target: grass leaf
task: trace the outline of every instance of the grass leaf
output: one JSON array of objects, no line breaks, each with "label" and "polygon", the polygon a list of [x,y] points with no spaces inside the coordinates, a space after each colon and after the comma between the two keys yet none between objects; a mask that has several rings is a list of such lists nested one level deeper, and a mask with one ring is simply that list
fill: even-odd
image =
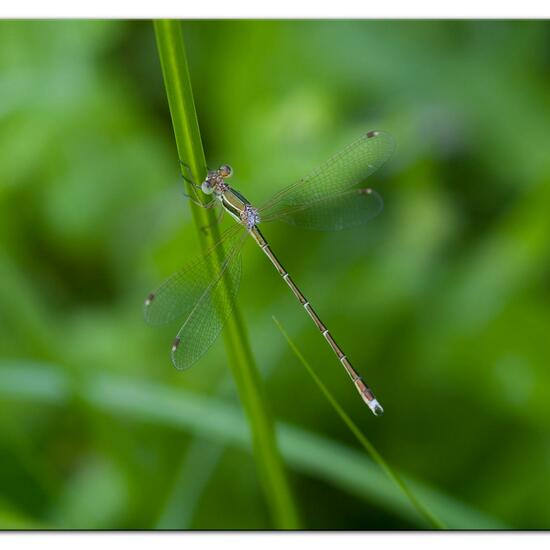
[{"label": "grass leaf", "polygon": [[[260,377],[253,358],[243,321],[238,309],[234,306],[232,315],[226,323],[224,335],[229,361],[238,390],[240,399],[246,412],[254,446],[254,453],[260,476],[276,527],[284,529],[299,528],[298,516],[276,440],[274,423]],[[189,166],[194,182],[203,181],[206,171],[206,164],[195,107],[184,42],[179,21],[162,20],[153,22],[179,157]],[[205,209],[193,204],[193,215],[204,250],[219,240],[220,234],[213,209]],[[209,225],[210,230],[206,236],[199,228]],[[188,192],[192,193],[191,187],[188,183]],[[218,255],[217,262],[223,261]]]},{"label": "grass leaf", "polygon": [[365,450],[387,475],[391,480],[406,497],[417,511],[426,521],[430,526],[436,529],[441,529],[445,528],[444,524],[424,505],[396,472],[391,467],[357,426],[349,416],[317,375],[311,366],[288,335],[277,319],[273,317],[275,323],[287,342],[289,346],[299,360],[337,413]]},{"label": "grass leaf", "polygon": [[[119,375],[104,373],[94,373],[83,379],[79,385],[79,396],[94,410],[115,418],[123,418],[176,429],[219,443],[228,444],[245,449],[252,449],[246,421],[238,408],[219,399],[144,379],[140,380]],[[290,466],[310,476],[314,476],[421,527],[426,524],[406,496],[389,478],[380,475],[379,467],[363,453],[319,435],[287,423],[278,423],[277,430],[282,454]],[[5,361],[0,364],[0,395],[5,401],[32,402],[34,406],[70,406],[77,389],[66,372],[61,368],[45,364]],[[505,529],[506,525],[424,483],[407,478],[407,484],[431,507],[438,510],[445,524],[451,529]]]}]

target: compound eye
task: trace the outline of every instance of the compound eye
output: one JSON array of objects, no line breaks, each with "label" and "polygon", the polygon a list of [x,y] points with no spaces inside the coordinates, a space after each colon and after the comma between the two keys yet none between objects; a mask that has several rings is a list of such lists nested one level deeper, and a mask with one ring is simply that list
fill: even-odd
[{"label": "compound eye", "polygon": [[201,186],[201,190],[206,194],[211,194],[213,193],[213,189],[208,179],[204,181]]},{"label": "compound eye", "polygon": [[233,173],[233,168],[229,165],[225,164],[225,165],[220,166],[219,170],[220,174],[223,178],[227,178],[231,177]]}]

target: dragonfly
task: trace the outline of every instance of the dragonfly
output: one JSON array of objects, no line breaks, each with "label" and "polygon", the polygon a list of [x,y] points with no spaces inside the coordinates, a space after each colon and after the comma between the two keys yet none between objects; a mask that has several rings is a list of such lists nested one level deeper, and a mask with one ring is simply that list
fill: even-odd
[{"label": "dragonfly", "polygon": [[357,226],[375,217],[383,209],[383,201],[379,194],[371,188],[362,186],[364,180],[380,168],[393,155],[394,141],[390,134],[382,131],[369,131],[330,158],[307,176],[279,191],[261,207],[256,208],[237,190],[226,182],[233,174],[232,168],[225,163],[216,170],[208,170],[205,180],[199,185],[187,178],[198,198],[198,189],[211,198],[209,202],[195,201],[205,208],[221,207],[220,213],[227,212],[236,222],[223,232],[217,242],[199,259],[188,264],[169,278],[145,299],[145,318],[148,323],[158,325],[178,320],[184,321],[171,348],[171,359],[176,368],[182,370],[191,367],[212,345],[222,330],[224,324],[232,313],[240,283],[242,267],[240,250],[250,236],[270,261],[331,348],[365,403],[376,416],[383,414],[383,409],[373,392],[360,375],[305,296],[273,251],[260,229],[260,225],[274,221],[280,221],[314,230],[341,230]]}]

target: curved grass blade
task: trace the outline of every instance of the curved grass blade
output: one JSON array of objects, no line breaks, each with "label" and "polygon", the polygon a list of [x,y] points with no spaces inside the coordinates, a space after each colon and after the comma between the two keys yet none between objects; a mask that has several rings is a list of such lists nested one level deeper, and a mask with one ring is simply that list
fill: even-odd
[{"label": "curved grass blade", "polygon": [[309,229],[325,231],[333,231],[347,229],[360,225],[377,216],[383,208],[383,201],[380,195],[370,188],[362,188],[345,191],[328,198],[307,204],[301,204],[293,207],[291,206],[286,209],[267,217],[262,216],[262,222],[281,221]]},{"label": "curved grass blade", "polygon": [[[35,407],[66,407],[62,410],[71,411],[76,393],[95,413],[156,426],[184,431],[220,445],[230,445],[243,450],[251,450],[252,442],[248,434],[246,422],[239,409],[222,399],[189,391],[149,380],[118,375],[111,372],[89,371],[77,390],[71,375],[64,368],[50,363],[0,359],[0,398],[23,403],[29,402]],[[282,451],[289,465],[309,478],[317,479],[358,497],[364,502],[377,505],[398,517],[418,523],[419,515],[411,516],[410,504],[387,478],[378,475],[378,470],[364,454],[341,443],[288,423],[278,423]],[[409,483],[430,507],[437,508],[451,529],[511,529],[511,526],[443,492],[435,486],[411,479]]]},{"label": "curved grass blade", "polygon": [[272,199],[260,208],[260,212],[265,218],[269,218],[289,209],[301,206],[306,207],[310,204],[325,200],[362,183],[365,179],[381,167],[391,156],[395,147],[394,141],[391,135],[384,132],[370,131],[362,136],[325,162],[310,174],[274,195]]},{"label": "curved grass blade", "polygon": [[237,232],[238,238],[217,273],[215,278],[199,297],[180,330],[172,347],[172,360],[175,367],[181,370],[189,368],[207,351],[217,338],[222,329],[225,322],[231,314],[240,283],[241,273],[241,256],[240,252],[246,238],[246,231]]},{"label": "curved grass blade", "polygon": [[145,320],[151,325],[161,325],[187,317],[211,281],[217,279],[226,260],[222,260],[218,265],[214,260],[214,255],[223,254],[222,246],[231,247],[243,230],[242,226],[233,225],[223,233],[220,239],[200,258],[193,261],[171,276],[157,289],[149,294],[145,302],[144,310]]},{"label": "curved grass blade", "polygon": [[273,320],[282,334],[291,349],[313,379],[329,402],[343,421],[353,434],[364,449],[371,457],[385,472],[398,488],[411,503],[421,516],[435,529],[446,529],[445,525],[421,502],[400,477],[388,464],[368,439],[361,431],[326,387],[306,360],[277,319],[273,316]]}]

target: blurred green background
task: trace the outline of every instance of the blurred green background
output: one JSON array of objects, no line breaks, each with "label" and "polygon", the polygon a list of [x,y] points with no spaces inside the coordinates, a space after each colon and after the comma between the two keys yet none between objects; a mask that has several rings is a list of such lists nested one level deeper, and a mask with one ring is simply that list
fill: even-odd
[{"label": "blurred green background", "polygon": [[[275,315],[353,418],[387,460],[408,479],[415,492],[450,528],[550,528],[550,457],[550,30],[548,22],[195,21],[183,23],[202,137],[210,166],[229,161],[236,171],[233,183],[256,205],[300,177],[369,128],[392,132],[398,148],[387,166],[368,181],[386,200],[383,214],[362,228],[332,234],[303,231],[279,223],[264,227],[266,237],[385,406],[386,416],[376,420],[362,403],[329,349],[264,256],[252,245],[247,245],[240,299],[252,345],[279,427],[280,444],[304,527],[318,529],[397,529],[426,527],[421,518],[360,448],[291,352],[270,317]],[[273,526],[255,470],[247,429],[227,366],[222,338],[192,370],[180,374],[170,364],[169,349],[178,327],[148,328],[141,315],[144,296],[201,249],[183,190],[152,25],[145,21],[0,22],[0,528],[132,528],[259,529]]]}]

